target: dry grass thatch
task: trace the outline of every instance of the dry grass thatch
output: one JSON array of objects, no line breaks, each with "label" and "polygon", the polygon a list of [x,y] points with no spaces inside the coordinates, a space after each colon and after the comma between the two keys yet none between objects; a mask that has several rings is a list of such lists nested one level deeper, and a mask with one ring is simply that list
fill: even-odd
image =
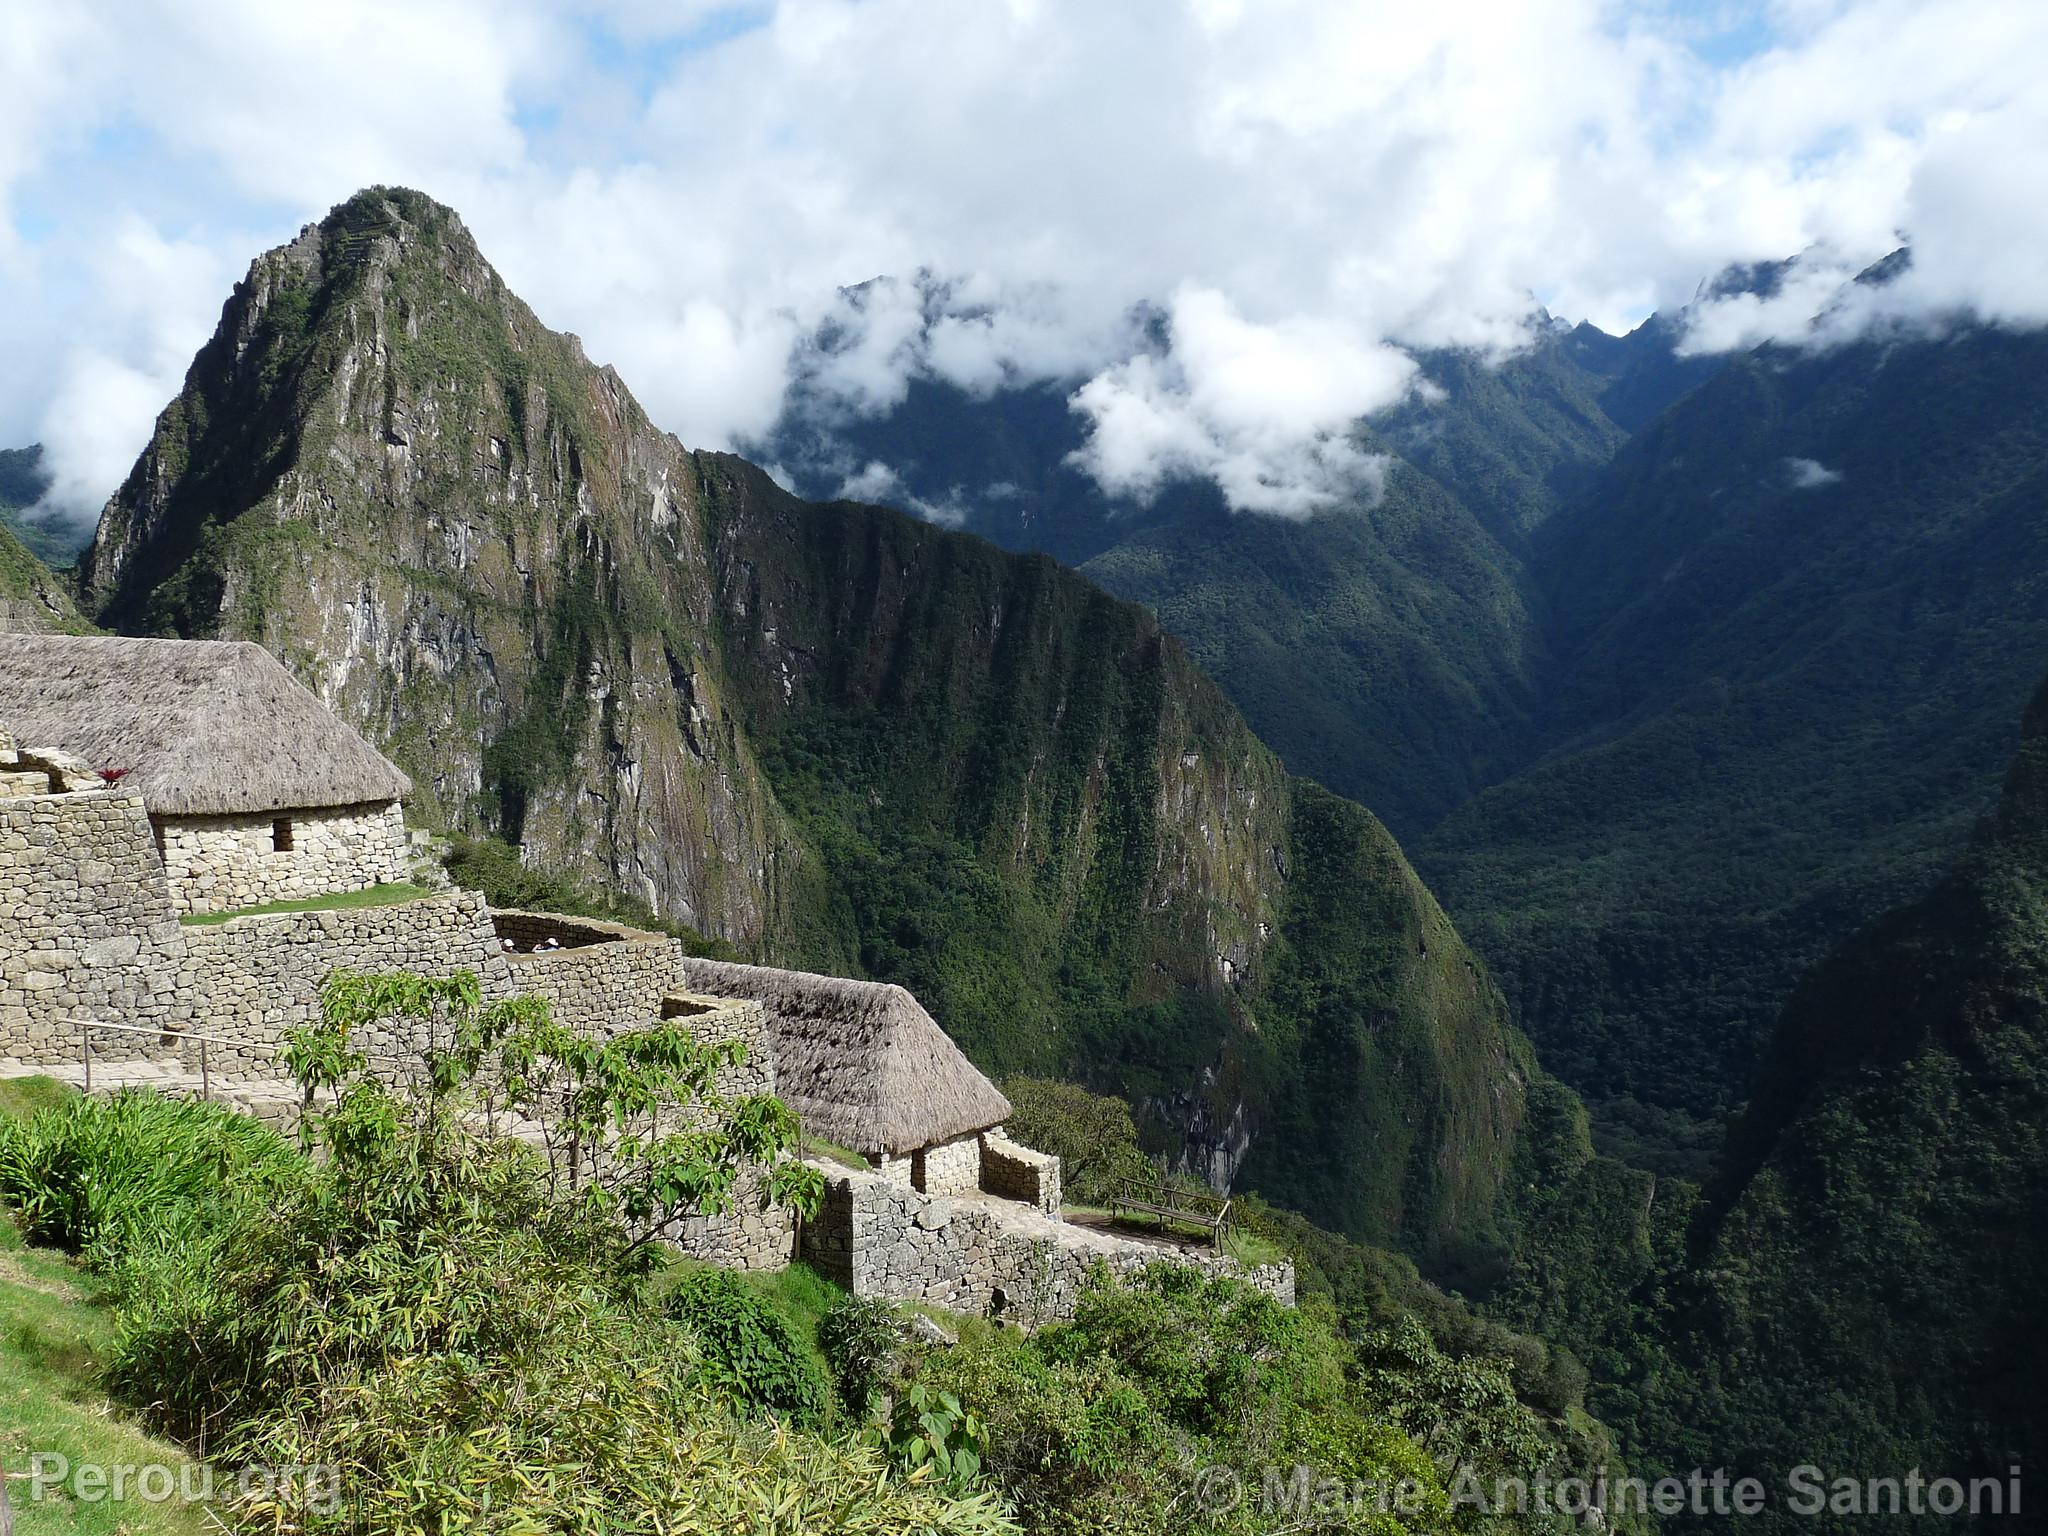
[{"label": "dry grass thatch", "polygon": [[1006,1098],[971,1064],[911,994],[897,986],[692,958],[684,963],[690,988],[708,995],[755,999],[765,1006],[776,1051],[777,1093],[799,1113],[807,1132],[869,1155],[898,1155],[1002,1123],[1012,1111]]},{"label": "dry grass thatch", "polygon": [[0,634],[0,717],[22,747],[58,747],[101,769],[126,769],[121,787],[140,793],[152,813],[174,815],[237,814],[389,802],[410,794],[410,781],[259,646],[251,643]]}]

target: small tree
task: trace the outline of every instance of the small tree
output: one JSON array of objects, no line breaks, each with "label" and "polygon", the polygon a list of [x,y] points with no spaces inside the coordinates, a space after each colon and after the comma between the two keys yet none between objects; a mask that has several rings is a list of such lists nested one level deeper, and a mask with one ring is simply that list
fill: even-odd
[{"label": "small tree", "polygon": [[[323,983],[319,1022],[288,1033],[284,1060],[301,1086],[305,1111],[300,1135],[308,1146],[322,1141],[337,1161],[371,1165],[408,1131],[430,1155],[480,1126],[489,1135],[514,1115],[521,1138],[538,1141],[551,1194],[631,1225],[636,1247],[652,1241],[675,1216],[729,1211],[741,1174],[763,1167],[762,1200],[811,1215],[822,1197],[822,1176],[794,1158],[800,1139],[794,1113],[770,1094],[730,1098],[718,1091],[718,1077],[746,1060],[742,1043],[700,1043],[681,1021],[667,1021],[601,1041],[584,1038],[554,1021],[545,999],[524,995],[486,1004],[473,972],[437,979],[406,974],[336,971]],[[412,1033],[421,1043],[406,1054],[375,1058],[357,1042],[379,1024]],[[315,1112],[321,1096],[332,1095],[332,1108]]]},{"label": "small tree", "polygon": [[1069,1200],[1085,1204],[1107,1204],[1123,1180],[1157,1179],[1157,1170],[1140,1148],[1129,1105],[1120,1099],[1092,1093],[1073,1084],[1015,1076],[1001,1086],[1014,1109],[1005,1129],[1023,1144],[1060,1158],[1064,1193]]}]

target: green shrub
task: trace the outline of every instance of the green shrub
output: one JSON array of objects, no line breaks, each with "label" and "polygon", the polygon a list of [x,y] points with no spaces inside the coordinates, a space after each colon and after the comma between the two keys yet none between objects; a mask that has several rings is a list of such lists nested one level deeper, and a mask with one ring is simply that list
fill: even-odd
[{"label": "green shrub", "polygon": [[953,1394],[914,1383],[897,1402],[884,1442],[892,1462],[911,1478],[926,1470],[939,1482],[962,1489],[973,1486],[981,1471],[988,1447],[987,1426]]},{"label": "green shrub", "polygon": [[1034,1531],[1084,1532],[1161,1530],[1175,1490],[1167,1472],[1179,1463],[1177,1441],[1141,1388],[1108,1361],[1049,1362],[1031,1338],[1011,1330],[972,1324],[954,1348],[933,1353],[920,1366],[920,1378],[976,1409],[987,1425],[986,1475],[1012,1499]]},{"label": "green shrub", "polygon": [[867,1420],[884,1388],[886,1376],[894,1364],[900,1339],[900,1329],[893,1310],[879,1299],[848,1296],[829,1312],[819,1326],[819,1341],[843,1403],[856,1420]]},{"label": "green shrub", "polygon": [[1073,1203],[1107,1205],[1122,1180],[1157,1178],[1156,1170],[1139,1146],[1130,1108],[1122,1099],[1093,1093],[1074,1084],[1029,1077],[1012,1077],[1001,1085],[1014,1110],[1005,1130],[1021,1143],[1061,1158],[1063,1193]]},{"label": "green shrub", "polygon": [[724,1394],[743,1406],[778,1416],[800,1426],[814,1426],[825,1418],[829,1388],[809,1352],[790,1326],[763,1298],[732,1273],[707,1269],[689,1274],[666,1299],[666,1314],[682,1324],[703,1352],[702,1374]]},{"label": "green shrub", "polygon": [[953,1398],[988,1427],[987,1472],[1036,1533],[1301,1530],[1299,1513],[1264,1510],[1254,1498],[1235,1510],[1205,1511],[1190,1504],[1199,1468],[1224,1465],[1256,1491],[1267,1467],[1312,1466],[1322,1476],[1392,1485],[1412,1478],[1429,1523],[1447,1510],[1440,1475],[1420,1446],[1350,1385],[1351,1350],[1335,1332],[1327,1309],[1299,1312],[1241,1284],[1180,1266],[1156,1265],[1128,1286],[1099,1275],[1081,1297],[1074,1320],[1026,1337],[983,1326],[967,1330],[957,1348],[933,1353],[918,1364],[918,1382]]},{"label": "green shrub", "polygon": [[290,1175],[301,1165],[290,1147],[261,1123],[219,1105],[159,1095],[152,1090],[125,1090],[110,1097],[78,1096],[43,1109],[27,1120],[0,1119],[0,1202],[11,1208],[25,1240],[81,1254],[94,1269],[108,1270],[148,1245],[190,1241],[195,1227],[212,1218],[233,1188],[246,1191]]},{"label": "green shrub", "polygon": [[[465,1036],[437,1055],[404,1100],[362,1079],[346,1082],[332,1108],[315,1112],[310,1137],[327,1155],[264,1201],[229,1205],[212,1242],[157,1253],[138,1270],[121,1311],[109,1383],[163,1427],[228,1469],[253,1465],[339,1467],[340,1488],[309,1482],[236,1509],[245,1524],[309,1533],[834,1530],[992,1536],[1015,1528],[996,1499],[892,1475],[879,1450],[734,1416],[726,1386],[758,1387],[801,1355],[789,1329],[733,1294],[740,1282],[720,1276],[672,1307],[693,1317],[689,1326],[652,1299],[655,1252],[628,1227],[620,1201],[563,1198],[543,1154],[521,1143],[473,1134]],[[813,1419],[826,1394],[814,1367],[810,1386],[766,1383],[775,1398],[804,1397]],[[348,1051],[314,1052],[301,1040],[308,1069],[347,1078]],[[701,1336],[754,1352],[735,1365],[707,1355]],[[362,978],[329,996],[337,1015]]]},{"label": "green shrub", "polygon": [[[240,1500],[225,1512],[249,1528],[306,1532],[706,1532],[839,1530],[996,1536],[1015,1527],[995,1498],[894,1475],[880,1450],[733,1413],[734,1385],[818,1419],[826,1386],[794,1333],[728,1275],[688,1282],[689,1298],[655,1301],[653,1229],[616,1183],[563,1184],[539,1148],[477,1134],[475,1072],[496,1041],[517,1051],[507,1068],[532,1080],[551,1058],[545,1018],[477,1012],[474,981],[338,976],[324,992],[324,1024],[292,1040],[302,1084],[339,1094],[306,1124],[317,1162],[285,1148],[298,1176],[258,1186],[257,1198],[218,1201],[202,1242],[151,1247],[129,1272],[109,1364],[109,1384],[155,1423],[221,1466],[333,1466],[339,1475]],[[684,1115],[703,1064],[650,1031],[574,1060],[572,1111],[596,1117],[599,1078],[616,1125]],[[361,1075],[349,1022],[425,1011],[441,1036],[401,1097]],[[654,1159],[655,1177],[716,1195],[727,1139],[707,1121]],[[118,1156],[140,1162],[176,1142],[176,1127],[159,1115]],[[83,1143],[78,1164],[87,1187],[112,1140]]]}]

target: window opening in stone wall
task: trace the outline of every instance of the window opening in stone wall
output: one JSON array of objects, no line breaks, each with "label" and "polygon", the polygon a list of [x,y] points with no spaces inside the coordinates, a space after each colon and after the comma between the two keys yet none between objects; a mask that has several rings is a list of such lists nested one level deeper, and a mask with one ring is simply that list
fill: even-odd
[{"label": "window opening in stone wall", "polygon": [[287,818],[280,818],[273,821],[272,828],[272,843],[274,852],[285,853],[293,851],[294,845],[293,823]]}]

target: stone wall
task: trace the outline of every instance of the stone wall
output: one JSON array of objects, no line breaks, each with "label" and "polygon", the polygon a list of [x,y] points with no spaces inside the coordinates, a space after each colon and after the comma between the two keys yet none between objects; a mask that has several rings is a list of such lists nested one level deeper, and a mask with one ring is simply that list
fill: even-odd
[{"label": "stone wall", "polygon": [[191,1023],[196,1003],[179,989],[184,937],[172,911],[143,803],[138,796],[101,792],[0,798],[0,1054],[50,1064],[80,1062],[80,1032],[68,1021],[84,1016],[174,1027]]},{"label": "stone wall", "polygon": [[893,1187],[908,1191],[915,1189],[916,1153],[906,1153],[898,1156],[880,1152],[871,1159],[875,1174]]},{"label": "stone wall", "polygon": [[[395,803],[231,816],[161,816],[156,823],[158,842],[174,905],[182,913],[219,911],[309,898],[406,880],[411,863],[401,807]],[[278,848],[281,832],[290,847]]]},{"label": "stone wall", "polygon": [[[476,973],[487,1001],[531,991],[548,999],[560,1021],[585,1034],[611,1034],[649,1024],[665,1013],[664,998],[702,1018],[692,1027],[709,1038],[742,1038],[749,1044],[748,1062],[721,1079],[720,1089],[735,1096],[772,1091],[772,1051],[759,1005],[727,999],[693,999],[679,991],[681,948],[676,941],[616,925],[588,924],[594,943],[538,956],[506,956],[484,898],[475,892],[446,891],[404,903],[342,911],[254,915],[203,926],[181,926],[143,801],[117,791],[0,797],[0,1054],[28,1065],[66,1066],[81,1060],[76,1017],[164,1032],[199,1032],[232,1044],[210,1051],[215,1071],[261,1079],[282,1074],[273,1062],[286,1030],[317,1019],[319,988],[336,969],[410,972],[431,976]],[[93,1035],[95,1060],[155,1059],[171,1044],[109,1032]],[[422,1042],[380,1037],[365,1042],[371,1050],[409,1057]]]},{"label": "stone wall", "polygon": [[641,939],[655,937],[646,931],[607,921],[501,907],[493,910],[493,922],[501,939],[510,940],[520,952],[529,952],[545,940],[552,939],[562,948],[575,948],[622,939]]},{"label": "stone wall", "polygon": [[[454,890],[402,903],[343,911],[254,915],[205,926],[181,926],[173,913],[142,803],[137,797],[103,793],[0,800],[0,1054],[32,1065],[77,1063],[77,1031],[57,1029],[56,1020],[83,1013],[101,1021],[167,1031],[192,1030],[231,1042],[235,1048],[214,1054],[215,1069],[258,1077],[279,1074],[272,1061],[286,1030],[317,1019],[319,988],[334,970],[401,971],[443,978],[466,970],[478,975],[486,1001],[531,991],[545,995],[572,1027],[609,1033],[650,1023],[660,1012],[667,941],[575,952],[582,964],[519,966],[502,953],[482,896]],[[414,1052],[421,1042],[377,1035],[367,1047],[398,1057]],[[97,1047],[104,1059],[121,1059],[121,1042],[109,1035]],[[140,1059],[155,1050],[145,1041],[126,1050]]]},{"label": "stone wall", "polygon": [[984,1133],[981,1139],[981,1187],[989,1194],[1027,1204],[1043,1213],[1057,1216],[1063,1200],[1060,1159],[1056,1156],[1043,1153],[1014,1142],[999,1126]]},{"label": "stone wall", "polygon": [[878,1175],[820,1165],[828,1176],[823,1209],[801,1232],[802,1254],[823,1272],[858,1295],[919,1302],[1036,1325],[1072,1316],[1079,1293],[1099,1264],[1112,1275],[1130,1279],[1152,1263],[1176,1263],[1234,1276],[1292,1306],[1295,1277],[1291,1264],[1247,1269],[1227,1258],[1142,1243],[1059,1221],[1020,1204],[987,1198],[931,1196],[903,1189]]},{"label": "stone wall", "polygon": [[[619,925],[580,920],[565,925],[584,932],[577,946],[539,953],[504,953],[516,989],[548,998],[557,1021],[582,1032],[645,1026],[660,1017],[663,997],[681,983],[683,950],[678,940]],[[542,914],[502,911],[491,913],[495,942],[519,933],[541,933],[565,923]]]},{"label": "stone wall", "polygon": [[729,1210],[724,1213],[684,1217],[668,1225],[663,1234],[688,1256],[723,1267],[742,1270],[779,1271],[789,1266],[799,1247],[799,1220],[788,1207],[764,1208],[762,1193],[766,1180],[757,1171],[741,1176]]},{"label": "stone wall", "polygon": [[[665,1235],[689,1256],[731,1268],[749,1270],[781,1270],[796,1254],[799,1227],[795,1213],[785,1208],[764,1209],[762,1176],[757,1171],[741,1177],[729,1210],[724,1213],[687,1217],[671,1224]],[[710,1045],[736,1041],[746,1049],[742,1063],[719,1074],[713,1089],[727,1099],[775,1092],[774,1054],[764,1008],[757,1002],[671,990],[659,1003],[661,1018],[684,1020],[696,1039]]]},{"label": "stone wall", "polygon": [[[234,1041],[241,1048],[234,1053],[250,1076],[282,1076],[273,1059],[287,1029],[302,1026],[318,1018],[320,988],[334,970],[402,971],[441,979],[465,971],[477,974],[485,1001],[495,1001],[522,991],[498,947],[487,905],[479,893],[455,890],[404,903],[342,911],[239,917],[218,925],[186,927],[186,955],[179,982],[185,995],[203,1000],[202,1032]],[[386,1025],[359,1042],[380,1069],[411,1065],[426,1042]]]},{"label": "stone wall", "polygon": [[925,1193],[936,1195],[954,1195],[974,1193],[981,1188],[982,1178],[980,1138],[978,1134],[969,1134],[921,1149],[915,1156],[915,1185]]},{"label": "stone wall", "polygon": [[692,1035],[703,1044],[714,1045],[736,1042],[746,1050],[741,1063],[719,1074],[713,1087],[727,1099],[776,1093],[775,1056],[764,1007],[756,1001],[703,995],[673,989],[660,1000],[659,1013],[662,1020],[685,1019]]}]

